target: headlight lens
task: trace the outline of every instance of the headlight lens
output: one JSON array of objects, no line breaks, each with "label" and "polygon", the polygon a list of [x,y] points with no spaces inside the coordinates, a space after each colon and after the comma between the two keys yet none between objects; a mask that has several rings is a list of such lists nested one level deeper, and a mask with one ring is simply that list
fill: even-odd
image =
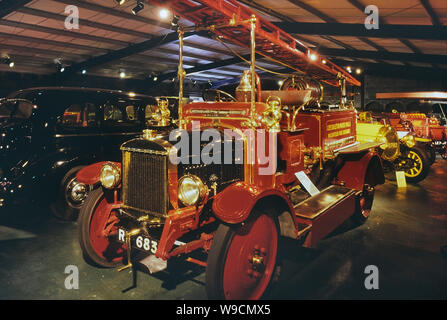
[{"label": "headlight lens", "polygon": [[108,164],[103,165],[101,169],[100,176],[100,181],[103,187],[110,189],[115,188],[120,182],[120,169],[115,165],[111,163],[106,163]]},{"label": "headlight lens", "polygon": [[199,177],[192,175],[185,175],[179,180],[178,193],[179,200],[186,206],[191,206],[197,204],[203,200],[207,193],[207,187],[203,183]]},{"label": "headlight lens", "polygon": [[416,140],[414,136],[410,134],[407,135],[402,138],[402,142],[406,144],[409,148],[413,148],[415,146],[416,142]]}]

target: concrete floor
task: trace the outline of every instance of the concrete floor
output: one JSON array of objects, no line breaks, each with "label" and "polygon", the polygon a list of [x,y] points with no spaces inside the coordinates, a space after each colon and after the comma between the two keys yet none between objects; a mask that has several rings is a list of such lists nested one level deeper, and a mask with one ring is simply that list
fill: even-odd
[{"label": "concrete floor", "polygon": [[[447,299],[447,259],[439,254],[440,245],[447,244],[447,161],[438,158],[427,179],[418,185],[411,185],[406,189],[397,189],[396,184],[390,181],[377,188],[372,217],[362,227],[353,228],[347,223],[334,235],[324,240],[314,249],[299,248],[294,241],[283,240],[281,244],[283,255],[280,276],[267,297],[271,299]],[[206,299],[204,269],[186,262],[169,265],[168,271],[151,276],[139,272],[136,288],[125,290],[132,285],[132,276],[126,271],[119,273],[110,269],[97,269],[84,262],[77,240],[76,223],[58,221],[46,209],[32,210],[18,209],[4,213],[0,218],[0,299]],[[79,290],[67,290],[64,285],[65,277],[64,270],[67,265],[76,265],[79,269]],[[365,268],[370,264],[379,268],[379,290],[366,290],[364,286]]]}]

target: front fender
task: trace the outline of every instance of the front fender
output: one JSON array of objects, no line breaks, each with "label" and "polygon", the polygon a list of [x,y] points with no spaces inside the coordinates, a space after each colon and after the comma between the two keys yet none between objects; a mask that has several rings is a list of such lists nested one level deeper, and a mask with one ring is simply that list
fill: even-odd
[{"label": "front fender", "polygon": [[368,153],[350,155],[344,157],[344,166],[338,171],[337,179],[344,182],[346,187],[358,190],[363,190],[363,185],[368,184],[374,186],[385,183],[382,163],[379,155],[375,152],[366,152]]},{"label": "front fender", "polygon": [[112,163],[118,167],[121,168],[121,163],[117,162],[103,161],[101,162],[95,163],[85,167],[78,171],[76,178],[79,182],[89,185],[94,185],[100,182],[100,172],[103,165],[107,163]]},{"label": "front fender", "polygon": [[260,201],[269,199],[270,200],[276,201],[275,208],[285,207],[283,209],[294,213],[292,204],[285,194],[275,189],[263,189],[249,185],[243,182],[237,182],[225,188],[225,189],[214,197],[212,209],[217,218],[226,223],[235,224],[245,221],[249,216],[256,204]]}]

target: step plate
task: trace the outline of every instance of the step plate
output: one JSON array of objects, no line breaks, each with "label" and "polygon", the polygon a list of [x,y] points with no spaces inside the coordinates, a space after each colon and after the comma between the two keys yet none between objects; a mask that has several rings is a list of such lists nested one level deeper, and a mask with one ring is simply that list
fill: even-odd
[{"label": "step plate", "polygon": [[342,186],[332,185],[324,189],[319,194],[309,198],[298,204],[294,207],[296,215],[301,218],[313,220],[314,219],[348,196],[356,191]]}]

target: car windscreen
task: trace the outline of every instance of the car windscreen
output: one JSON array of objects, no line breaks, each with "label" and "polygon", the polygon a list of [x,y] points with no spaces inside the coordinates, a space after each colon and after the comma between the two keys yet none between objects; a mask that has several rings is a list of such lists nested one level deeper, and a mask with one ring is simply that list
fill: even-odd
[{"label": "car windscreen", "polygon": [[33,109],[33,105],[30,101],[22,99],[2,99],[0,102],[0,118],[8,118],[27,119],[31,116]]}]

